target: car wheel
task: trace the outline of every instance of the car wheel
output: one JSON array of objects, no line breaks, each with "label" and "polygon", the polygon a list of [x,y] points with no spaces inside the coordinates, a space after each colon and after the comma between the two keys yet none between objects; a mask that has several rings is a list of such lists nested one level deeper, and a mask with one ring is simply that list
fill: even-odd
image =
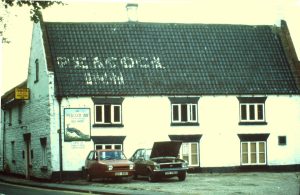
[{"label": "car wheel", "polygon": [[148,181],[151,182],[155,182],[156,180],[155,176],[154,176],[153,172],[149,171],[148,177]]},{"label": "car wheel", "polygon": [[182,172],[178,174],[178,177],[179,181],[184,181],[186,178],[186,172]]},{"label": "car wheel", "polygon": [[87,171],[86,176],[86,180],[90,182],[91,180],[92,182],[92,177],[90,173]]}]

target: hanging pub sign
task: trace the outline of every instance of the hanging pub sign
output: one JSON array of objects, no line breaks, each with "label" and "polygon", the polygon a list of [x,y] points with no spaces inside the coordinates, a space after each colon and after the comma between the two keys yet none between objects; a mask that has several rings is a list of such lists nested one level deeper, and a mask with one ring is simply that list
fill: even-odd
[{"label": "hanging pub sign", "polygon": [[64,130],[65,128],[64,135],[64,140],[67,141],[89,141],[90,139],[90,109],[88,108],[65,108],[64,111]]},{"label": "hanging pub sign", "polygon": [[29,88],[15,88],[15,97],[13,97],[17,100],[29,100],[30,96],[30,93]]}]

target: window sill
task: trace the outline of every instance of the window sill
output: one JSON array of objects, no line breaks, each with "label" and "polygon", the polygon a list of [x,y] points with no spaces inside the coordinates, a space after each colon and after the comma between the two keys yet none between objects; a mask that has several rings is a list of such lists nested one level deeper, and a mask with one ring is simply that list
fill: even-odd
[{"label": "window sill", "polygon": [[93,124],[93,127],[124,127],[124,125],[122,124]]},{"label": "window sill", "polygon": [[262,122],[254,121],[256,122],[239,122],[239,125],[267,125],[268,123],[264,121]]},{"label": "window sill", "polygon": [[200,124],[196,122],[189,122],[185,123],[171,123],[171,126],[199,126]]}]

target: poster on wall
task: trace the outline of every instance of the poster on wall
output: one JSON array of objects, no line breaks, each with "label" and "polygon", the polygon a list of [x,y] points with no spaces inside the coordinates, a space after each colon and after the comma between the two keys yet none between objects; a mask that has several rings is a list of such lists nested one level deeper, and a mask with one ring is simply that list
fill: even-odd
[{"label": "poster on wall", "polygon": [[64,111],[64,130],[65,128],[64,135],[64,140],[67,141],[89,141],[90,139],[90,109],[88,108],[65,108]]}]

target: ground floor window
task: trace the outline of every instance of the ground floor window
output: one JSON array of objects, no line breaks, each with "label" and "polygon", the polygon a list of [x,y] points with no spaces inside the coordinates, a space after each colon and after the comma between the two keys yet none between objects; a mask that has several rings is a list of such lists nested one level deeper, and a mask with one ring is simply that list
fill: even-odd
[{"label": "ground floor window", "polygon": [[98,150],[103,149],[111,149],[122,150],[122,144],[95,144],[95,149],[97,150],[100,149]]},{"label": "ground floor window", "polygon": [[241,144],[241,164],[244,165],[265,165],[266,163],[266,142],[264,141],[242,141]]},{"label": "ground floor window", "polygon": [[42,165],[43,167],[47,166],[47,149],[46,147],[47,143],[47,139],[45,136],[44,138],[40,138],[41,148],[41,159]]},{"label": "ground floor window", "polygon": [[189,166],[199,166],[199,143],[197,142],[183,142],[180,149],[180,158],[186,161],[187,161]]},{"label": "ground floor window", "polygon": [[16,162],[15,159],[15,141],[12,141],[11,144],[11,150],[12,162],[15,163]]}]

